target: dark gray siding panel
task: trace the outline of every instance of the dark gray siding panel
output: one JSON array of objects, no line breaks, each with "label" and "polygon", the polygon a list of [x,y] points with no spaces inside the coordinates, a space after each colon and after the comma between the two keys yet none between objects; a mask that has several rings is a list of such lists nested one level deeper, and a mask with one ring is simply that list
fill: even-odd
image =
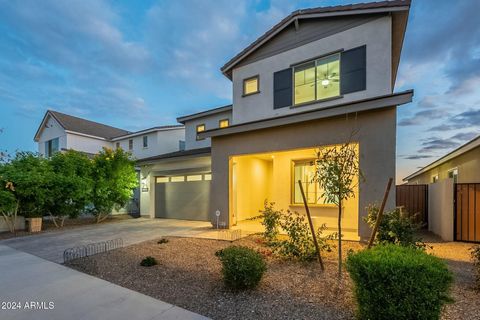
[{"label": "dark gray siding panel", "polygon": [[292,83],[292,68],[288,68],[274,73],[274,109],[282,108],[284,107],[288,107],[292,105],[292,90],[293,92]]},{"label": "dark gray siding panel", "polygon": [[366,46],[362,46],[353,49],[342,52],[341,57],[340,75],[341,83],[340,82],[341,88],[340,87],[341,94],[346,94],[358,91],[366,90]]},{"label": "dark gray siding panel", "polygon": [[[251,63],[306,44],[358,26],[383,16],[385,14],[375,14],[371,15],[362,15],[338,17],[316,19],[300,20],[298,31],[293,24],[287,27],[278,34],[239,63],[236,67],[240,67]],[[332,48],[334,51],[336,48]]]},{"label": "dark gray siding panel", "polygon": [[191,181],[189,182],[180,182],[158,183],[156,184],[155,195],[155,217],[160,218],[166,218],[190,220],[210,221],[209,214],[209,204],[211,181]]}]

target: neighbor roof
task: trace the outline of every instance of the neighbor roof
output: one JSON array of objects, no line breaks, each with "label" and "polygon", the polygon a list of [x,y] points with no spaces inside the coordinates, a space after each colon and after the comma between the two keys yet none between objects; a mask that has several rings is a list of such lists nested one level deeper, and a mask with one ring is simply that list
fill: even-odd
[{"label": "neighbor roof", "polygon": [[129,131],[110,126],[96,122],[73,116],[69,115],[56,111],[48,110],[45,115],[40,126],[37,131],[35,137],[35,141],[38,141],[41,130],[44,126],[48,115],[52,116],[65,130],[83,134],[106,139],[110,139],[117,136],[124,135],[131,133]]},{"label": "neighbor roof", "polygon": [[227,105],[215,108],[200,112],[180,117],[177,118],[177,122],[184,124],[187,121],[207,116],[232,110],[232,105],[230,104],[231,105]]},{"label": "neighbor roof", "polygon": [[480,135],[477,137],[447,154],[417,171],[408,176],[403,179],[403,181],[407,181],[440,165],[467,152],[475,148],[480,146]]},{"label": "neighbor roof", "polygon": [[[316,18],[337,16],[346,15],[379,13],[401,11],[409,11],[411,0],[396,0],[394,1],[387,1],[364,3],[345,5],[312,8],[297,10],[293,12],[278,23],[226,63],[221,69],[222,72],[227,78],[232,79],[232,70],[237,64],[270,39],[296,20],[308,18]],[[395,39],[401,43],[396,46],[400,50],[406,25],[407,16],[404,16],[404,23],[397,24],[393,22],[393,28],[398,26],[401,30],[400,39]],[[394,52],[395,56],[398,53]]]},{"label": "neighbor roof", "polygon": [[209,155],[211,152],[211,147],[205,147],[203,148],[192,149],[177,151],[173,152],[151,157],[140,159],[137,160],[137,164],[144,164],[154,161],[163,160],[183,157],[196,156],[205,155]]}]

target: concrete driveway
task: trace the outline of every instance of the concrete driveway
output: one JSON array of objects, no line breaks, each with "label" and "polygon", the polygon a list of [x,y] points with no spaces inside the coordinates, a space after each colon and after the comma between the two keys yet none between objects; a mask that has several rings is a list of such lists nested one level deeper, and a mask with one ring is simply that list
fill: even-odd
[{"label": "concrete driveway", "polygon": [[190,221],[169,219],[155,219],[139,218],[115,222],[84,226],[34,235],[9,239],[0,241],[0,245],[5,245],[15,249],[29,253],[53,262],[59,263],[63,263],[63,253],[65,249],[81,245],[119,238],[122,238],[125,246],[164,236],[194,236],[204,232],[211,228],[211,224],[207,222]]}]

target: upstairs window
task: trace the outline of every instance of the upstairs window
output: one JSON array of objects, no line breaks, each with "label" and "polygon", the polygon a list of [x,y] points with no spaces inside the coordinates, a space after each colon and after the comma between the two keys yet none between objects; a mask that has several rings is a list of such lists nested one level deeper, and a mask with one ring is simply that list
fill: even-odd
[{"label": "upstairs window", "polygon": [[294,67],[294,104],[298,105],[319,100],[340,96],[340,54],[335,54],[305,63]]},{"label": "upstairs window", "polygon": [[251,77],[243,80],[243,96],[251,95],[252,94],[259,93],[259,76],[257,75],[258,76]]},{"label": "upstairs window", "polygon": [[200,140],[204,140],[200,138],[199,139],[198,134],[205,131],[206,129],[205,124],[199,124],[199,126],[198,124],[196,128],[197,138],[195,139]]},{"label": "upstairs window", "polygon": [[128,142],[128,146],[130,151],[133,150],[133,139],[130,139]]},{"label": "upstairs window", "polygon": [[45,142],[45,156],[47,157],[51,157],[54,153],[59,151],[59,138],[55,138]]},{"label": "upstairs window", "polygon": [[219,123],[219,127],[221,128],[225,128],[229,126],[229,119],[222,119],[224,120],[220,120]]},{"label": "upstairs window", "polygon": [[143,148],[148,148],[148,136],[143,136]]}]

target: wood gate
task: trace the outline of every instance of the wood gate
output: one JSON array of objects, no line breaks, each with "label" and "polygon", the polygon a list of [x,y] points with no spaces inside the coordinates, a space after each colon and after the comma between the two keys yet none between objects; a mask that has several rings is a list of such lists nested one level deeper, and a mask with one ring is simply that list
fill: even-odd
[{"label": "wood gate", "polygon": [[455,185],[455,227],[455,240],[457,241],[480,242],[480,183],[459,183]]},{"label": "wood gate", "polygon": [[396,207],[403,207],[410,216],[415,216],[416,222],[423,223],[426,228],[428,221],[428,185],[424,184],[420,184],[416,185],[396,185]]}]

